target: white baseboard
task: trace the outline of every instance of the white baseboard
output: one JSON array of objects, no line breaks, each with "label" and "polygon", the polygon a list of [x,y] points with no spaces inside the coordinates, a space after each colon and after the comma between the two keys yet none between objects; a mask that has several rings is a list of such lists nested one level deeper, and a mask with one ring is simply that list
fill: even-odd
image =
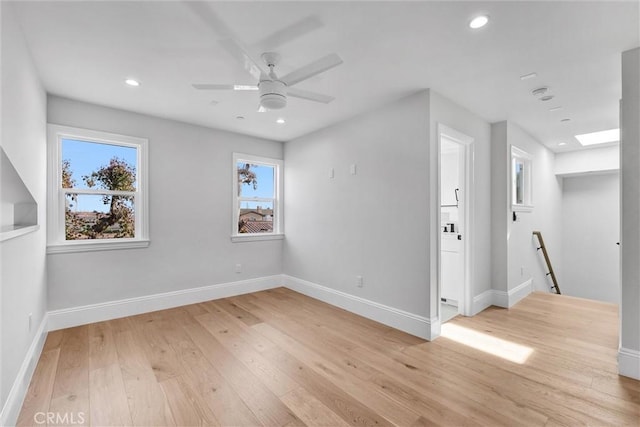
[{"label": "white baseboard", "polygon": [[485,291],[478,295],[473,298],[472,316],[474,316],[481,312],[492,305],[494,305],[494,289],[489,290]]},{"label": "white baseboard", "polygon": [[527,296],[532,292],[532,287],[533,281],[531,278],[516,287],[508,291],[507,297],[507,307],[510,308],[512,307],[521,300]]},{"label": "white baseboard", "polygon": [[515,287],[507,292],[493,289],[487,290],[473,298],[473,306],[472,315],[476,315],[487,308],[491,305],[504,308],[511,308],[518,302],[524,298],[532,292],[532,279],[528,279],[528,280]]},{"label": "white baseboard", "polygon": [[176,291],[101,303],[52,311],[49,312],[49,330],[55,330],[144,313],[222,298],[274,288],[282,285],[281,275],[270,276]]},{"label": "white baseboard", "polygon": [[618,354],[618,373],[623,376],[632,378],[640,381],[640,351],[625,348],[621,347]]},{"label": "white baseboard", "polygon": [[0,413],[0,426],[11,426],[16,424],[18,417],[32,377],[39,359],[46,339],[48,328],[48,315],[45,313],[26,355],[8,395],[6,402]]},{"label": "white baseboard", "polygon": [[440,335],[440,323],[436,316],[431,319],[388,306],[314,283],[283,274],[283,285],[287,288],[370,319],[427,340],[432,340]]}]

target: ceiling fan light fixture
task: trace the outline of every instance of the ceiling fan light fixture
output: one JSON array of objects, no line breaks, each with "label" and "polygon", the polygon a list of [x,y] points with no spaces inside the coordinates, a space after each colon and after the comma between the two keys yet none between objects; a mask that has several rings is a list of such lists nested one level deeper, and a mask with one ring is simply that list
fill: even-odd
[{"label": "ceiling fan light fixture", "polygon": [[269,110],[275,110],[284,108],[287,104],[286,89],[286,85],[282,82],[278,80],[264,80],[259,83],[260,101],[261,106]]}]

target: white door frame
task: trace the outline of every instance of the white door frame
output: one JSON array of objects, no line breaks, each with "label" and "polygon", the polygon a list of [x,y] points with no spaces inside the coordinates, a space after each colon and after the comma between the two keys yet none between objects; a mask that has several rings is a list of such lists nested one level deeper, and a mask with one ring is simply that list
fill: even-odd
[{"label": "white door frame", "polygon": [[472,245],[474,237],[473,220],[474,208],[473,204],[474,184],[474,139],[441,123],[437,123],[437,145],[436,149],[437,155],[437,201],[438,205],[437,212],[436,228],[437,242],[436,246],[437,268],[437,311],[438,323],[441,323],[441,246],[441,210],[440,206],[441,200],[441,145],[443,136],[461,145],[461,153],[463,157],[464,167],[462,172],[464,189],[461,195],[464,220],[463,225],[464,233],[462,237],[464,262],[463,297],[459,303],[459,312],[465,316],[472,316],[472,286],[473,268]]}]

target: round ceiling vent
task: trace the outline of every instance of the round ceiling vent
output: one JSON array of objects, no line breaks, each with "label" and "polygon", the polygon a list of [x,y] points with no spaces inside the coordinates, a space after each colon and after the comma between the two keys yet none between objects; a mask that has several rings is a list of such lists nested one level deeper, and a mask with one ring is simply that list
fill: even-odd
[{"label": "round ceiling vent", "polygon": [[539,99],[544,102],[545,102],[550,100],[554,98],[554,96],[552,95],[545,95],[547,96],[543,96]]},{"label": "round ceiling vent", "polygon": [[536,89],[535,89],[531,92],[533,96],[537,97],[541,97],[546,94],[549,90],[549,87],[541,87]]}]

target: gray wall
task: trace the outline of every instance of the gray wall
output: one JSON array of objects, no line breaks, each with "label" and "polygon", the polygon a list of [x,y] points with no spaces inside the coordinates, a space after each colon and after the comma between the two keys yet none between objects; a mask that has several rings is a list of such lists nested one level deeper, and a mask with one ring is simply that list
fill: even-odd
[{"label": "gray wall", "polygon": [[[38,205],[38,221],[40,230],[0,243],[0,409],[4,406],[9,392],[46,310],[47,287],[45,266],[46,226],[46,97],[24,39],[14,17],[11,4],[0,1],[1,15],[2,110],[1,144],[16,170]],[[28,314],[33,313],[31,330],[29,330]]]},{"label": "gray wall", "polygon": [[[149,138],[150,247],[142,249],[61,254],[48,255],[49,293],[49,310],[71,307],[268,276],[281,273],[281,241],[267,241],[234,243],[230,241],[231,228],[232,152],[239,152],[282,159],[283,143],[264,140],[56,97],[48,97],[48,119],[50,123]],[[235,274],[235,263],[243,263],[243,273]]]},{"label": "gray wall", "polygon": [[[559,279],[562,277],[562,231],[561,227],[562,181],[555,176],[554,154],[548,149],[512,122],[501,122],[492,125],[492,171],[493,210],[494,220],[492,224],[493,244],[493,267],[494,289],[508,291],[529,280],[533,280],[534,290],[549,291],[551,281],[544,275],[547,271],[542,255],[536,249],[538,245],[537,239],[532,236],[532,231],[537,230],[542,232],[551,261]],[[529,212],[517,212],[518,221],[513,222],[510,190],[511,172],[510,166],[511,156],[511,144],[532,155],[532,169],[533,173],[532,186],[533,210]]]},{"label": "gray wall", "polygon": [[620,248],[616,244],[619,240],[620,213],[619,204],[619,189],[620,182],[618,173],[603,174],[568,177],[563,178],[562,221],[563,260],[561,289],[563,294],[573,296],[620,304]]},{"label": "gray wall", "polygon": [[[388,106],[292,141],[285,144],[285,214],[287,225],[283,257],[285,274],[420,315],[429,317],[429,206],[427,196],[429,183],[428,150],[429,102],[427,92],[422,92]],[[363,275],[364,287],[356,287],[356,275]],[[357,175],[350,175],[350,164],[357,164]],[[328,178],[331,167],[335,172],[334,179]]]},{"label": "gray wall", "polygon": [[[437,198],[437,123],[441,123],[474,138],[476,146],[475,192],[474,196],[476,238],[473,250],[473,293],[477,294],[490,288],[490,204],[489,200],[490,148],[490,125],[433,91],[424,91],[382,108],[285,144],[286,173],[285,192],[285,211],[287,226],[283,258],[285,274],[423,316],[432,318],[437,312],[437,279],[435,243],[438,238],[436,216],[439,205]],[[364,286],[358,289],[355,279],[358,274],[364,277]],[[350,164],[357,164],[357,175],[349,175]],[[334,168],[336,177],[329,179],[329,170]]]}]

